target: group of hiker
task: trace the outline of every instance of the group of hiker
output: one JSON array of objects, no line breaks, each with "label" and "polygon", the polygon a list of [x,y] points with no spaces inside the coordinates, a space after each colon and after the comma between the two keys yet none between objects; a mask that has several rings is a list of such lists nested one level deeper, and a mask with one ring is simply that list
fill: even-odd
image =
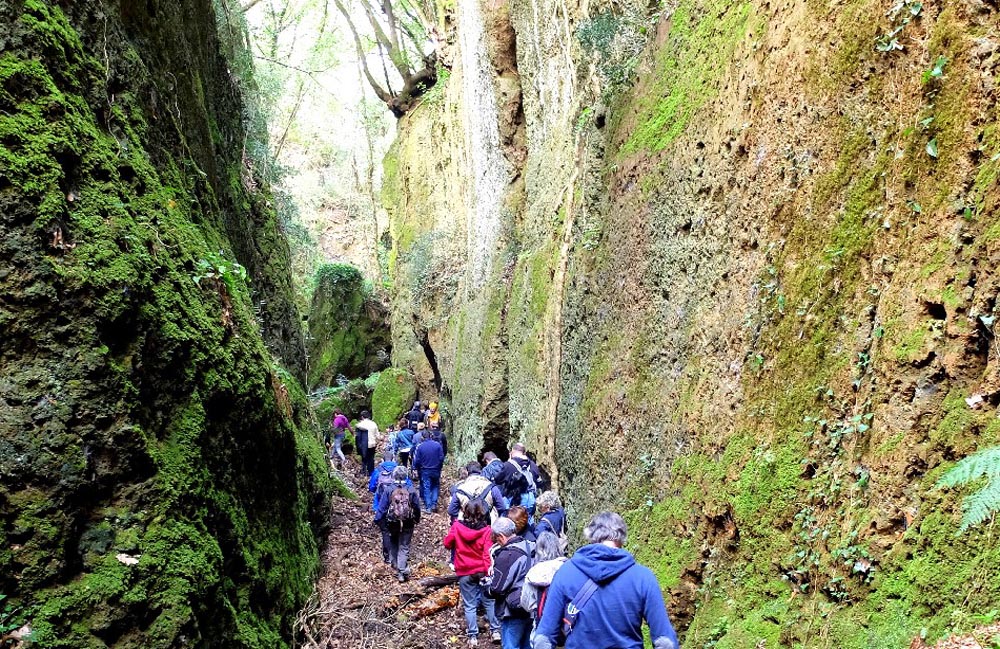
[{"label": "group of hiker", "polygon": [[[568,558],[567,517],[558,493],[544,488],[542,476],[522,443],[511,446],[507,461],[490,452],[459,469],[459,480],[451,489],[447,510],[452,523],[442,543],[451,553],[451,565],[458,579],[468,646],[479,646],[479,612],[482,608],[491,640],[506,649],[642,649],[644,621],[648,626],[654,649],[676,649],[678,645],[656,577],[624,549],[628,528],[620,515],[608,511],[596,515],[582,531],[586,543]],[[383,560],[394,570],[400,583],[409,579],[408,556],[415,528],[423,515],[438,511],[440,479],[448,447],[437,405],[418,403],[390,430],[383,449],[382,462],[368,473],[368,488],[374,495],[374,521],[381,533]],[[357,446],[375,449],[378,430],[362,423],[371,421],[366,412],[355,426]],[[344,459],[334,433],[330,459]],[[414,486],[414,477],[420,482],[420,494]]]}]

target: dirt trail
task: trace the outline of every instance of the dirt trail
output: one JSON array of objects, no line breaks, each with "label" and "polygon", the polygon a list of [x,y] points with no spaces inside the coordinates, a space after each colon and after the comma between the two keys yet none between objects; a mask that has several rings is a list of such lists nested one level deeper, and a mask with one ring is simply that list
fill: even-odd
[{"label": "dirt trail", "polygon": [[[298,637],[305,638],[297,646],[307,649],[348,648],[352,649],[403,648],[432,649],[463,646],[465,633],[457,586],[426,589],[418,583],[421,578],[453,574],[448,566],[448,554],[441,544],[450,524],[446,511],[452,476],[442,475],[440,514],[424,514],[415,531],[410,557],[411,579],[402,585],[396,580],[394,572],[382,561],[380,536],[373,524],[371,511],[372,497],[359,475],[357,463],[351,457],[341,475],[358,496],[357,501],[335,496],[331,510],[332,527],[323,559],[324,572],[310,601],[300,614],[296,624]],[[419,617],[422,607],[437,611],[425,617]]]}]

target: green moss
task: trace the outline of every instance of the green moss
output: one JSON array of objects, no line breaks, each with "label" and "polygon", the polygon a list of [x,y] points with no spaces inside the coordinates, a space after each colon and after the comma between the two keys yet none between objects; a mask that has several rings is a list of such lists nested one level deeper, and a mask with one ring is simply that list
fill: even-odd
[{"label": "green moss", "polygon": [[[273,215],[260,214],[245,190],[239,180],[242,160],[211,148],[211,123],[239,142],[238,109],[224,120],[210,119],[205,101],[213,88],[201,68],[187,82],[157,61],[141,56],[123,33],[136,36],[109,14],[99,35],[88,31],[93,8],[26,0],[20,19],[2,27],[11,47],[0,57],[0,201],[21,217],[0,224],[0,232],[33,284],[7,274],[0,278],[3,294],[19,296],[20,320],[4,323],[4,335],[27,352],[15,362],[25,371],[49,377],[45,383],[20,384],[28,374],[10,376],[12,389],[34,391],[44,385],[54,406],[40,416],[16,419],[19,435],[2,435],[4,463],[9,448],[26,458],[18,480],[0,491],[10,514],[0,532],[0,556],[0,591],[16,580],[17,604],[28,610],[39,647],[164,647],[211,641],[205,636],[247,639],[243,646],[276,647],[290,636],[290,616],[307,598],[318,568],[317,536],[324,528],[328,483],[323,451],[296,378],[286,372],[282,391],[253,308],[257,299],[267,326],[297,339],[296,323],[271,318],[264,301],[282,304],[281,274],[286,272]],[[273,259],[254,277],[255,300],[243,282],[194,281],[198,261],[243,245]],[[173,78],[171,105],[148,118],[156,99],[154,73]],[[161,8],[156,25],[164,34],[182,31],[185,15],[172,6]],[[104,56],[114,62],[116,91],[108,90]],[[243,238],[230,240],[223,213],[231,214]],[[115,558],[120,551],[140,558],[133,567]],[[217,101],[233,100],[230,79]],[[219,181],[199,169],[211,160]],[[224,185],[234,167],[236,187]],[[78,551],[83,562],[66,561]]]},{"label": "green moss", "polygon": [[653,571],[663,589],[668,590],[678,584],[684,569],[697,558],[697,548],[691,539],[678,536],[672,533],[680,525],[687,522],[691,513],[691,503],[684,498],[672,497],[661,500],[650,507],[645,505],[628,513],[625,517],[630,531],[629,549],[633,550],[637,560]]},{"label": "green moss", "polygon": [[374,421],[383,429],[396,422],[412,405],[417,395],[416,383],[412,375],[404,370],[396,368],[390,368],[382,371],[372,397],[372,409]]},{"label": "green moss", "polygon": [[372,298],[360,271],[348,264],[323,264],[317,269],[309,318],[309,365],[308,384],[311,390],[323,385],[333,385],[341,375],[348,378],[362,377],[381,369],[391,344],[384,308]]},{"label": "green moss", "polygon": [[[811,57],[806,73],[810,85],[818,93],[838,92],[842,87],[856,82],[865,68],[873,65],[873,59],[879,55],[874,46],[882,28],[878,20],[872,20],[873,12],[879,11],[870,0],[854,0],[839,6],[833,17],[836,26],[831,32],[840,40],[835,45],[821,49],[818,56]],[[821,1],[808,2],[810,12],[819,23],[831,19],[829,5]]]},{"label": "green moss", "polygon": [[629,155],[643,151],[656,152],[665,148],[680,135],[699,108],[717,92],[720,81],[737,49],[748,31],[752,6],[747,2],[728,3],[717,0],[681,0],[670,18],[669,42],[658,50],[654,70],[646,80],[647,84],[635,98],[637,103],[635,127],[619,151],[620,155]]},{"label": "green moss", "polygon": [[903,335],[899,342],[895,347],[892,352],[897,361],[910,363],[919,361],[926,357],[927,353],[927,343],[929,335],[929,322],[921,322],[915,327]]}]

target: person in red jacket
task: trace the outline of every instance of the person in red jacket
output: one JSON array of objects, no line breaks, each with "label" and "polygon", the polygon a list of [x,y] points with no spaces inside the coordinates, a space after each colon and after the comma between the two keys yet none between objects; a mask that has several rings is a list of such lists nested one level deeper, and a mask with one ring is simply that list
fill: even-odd
[{"label": "person in red jacket", "polygon": [[500,640],[500,624],[495,612],[495,600],[485,596],[485,585],[483,581],[491,565],[490,549],[492,544],[492,535],[487,512],[482,500],[469,500],[463,507],[463,520],[455,520],[443,541],[445,548],[455,551],[454,565],[456,575],[460,576],[459,585],[467,626],[468,647],[478,646],[478,629],[477,609],[481,602],[485,608],[493,642]]}]

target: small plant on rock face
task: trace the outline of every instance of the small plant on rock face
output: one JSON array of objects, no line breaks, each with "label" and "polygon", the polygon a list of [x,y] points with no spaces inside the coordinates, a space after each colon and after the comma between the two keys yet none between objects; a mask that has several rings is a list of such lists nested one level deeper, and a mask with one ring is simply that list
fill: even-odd
[{"label": "small plant on rock face", "polygon": [[936,486],[940,488],[950,488],[966,486],[983,480],[987,483],[963,500],[962,505],[963,514],[958,533],[960,534],[989,520],[1000,510],[1000,445],[980,451],[963,459],[942,476]]},{"label": "small plant on rock face", "polygon": [[197,264],[198,274],[192,278],[199,286],[203,280],[214,279],[222,282],[232,291],[237,280],[244,282],[249,282],[248,274],[245,268],[237,262],[226,260],[221,251],[217,253],[211,253],[205,258],[199,260]]},{"label": "small plant on rock face", "polygon": [[18,629],[20,625],[15,621],[18,611],[12,604],[3,602],[8,598],[5,594],[0,593],[0,641],[7,634]]},{"label": "small plant on rock face", "polygon": [[900,34],[907,25],[922,12],[922,2],[902,0],[894,5],[886,14],[890,18],[892,29],[876,39],[876,49],[881,52],[890,52],[904,49],[898,38]]},{"label": "small plant on rock face", "polygon": [[943,55],[939,55],[930,69],[925,71],[922,76],[922,80],[925,85],[936,79],[940,79],[944,74],[944,69],[949,61],[947,57]]}]

